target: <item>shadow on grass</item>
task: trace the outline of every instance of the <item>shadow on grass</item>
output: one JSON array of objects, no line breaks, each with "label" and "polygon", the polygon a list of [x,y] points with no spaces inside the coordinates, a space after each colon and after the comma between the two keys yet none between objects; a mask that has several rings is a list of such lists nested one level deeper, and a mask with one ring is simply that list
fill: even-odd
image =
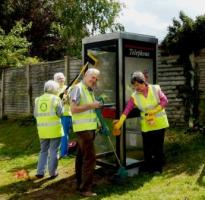
[{"label": "shadow on grass", "polygon": [[[166,135],[165,146],[165,150],[166,162],[164,172],[161,176],[164,178],[172,177],[182,173],[186,173],[190,175],[199,174],[196,181],[200,186],[205,186],[204,181],[205,170],[203,164],[204,164],[205,150],[205,139],[204,135],[195,133],[185,134],[182,132],[168,130]],[[27,180],[9,184],[0,188],[0,194],[6,194],[10,195],[10,200],[16,200],[21,199],[21,200],[44,199],[56,199],[60,200],[73,199],[71,200],[79,199],[83,199],[75,189],[75,181],[74,176],[68,176],[60,179],[60,177],[54,180],[44,179],[36,181],[37,180]],[[38,147],[38,138],[35,126],[31,125],[26,126],[22,126],[14,124],[8,125],[3,127],[7,134],[2,134],[3,137],[0,137],[0,143],[5,145],[1,149],[0,156],[9,156],[13,158],[17,156],[27,155],[35,153],[39,151],[36,147]],[[136,190],[144,185],[144,183],[149,182],[155,175],[142,173],[135,177],[129,178],[122,184],[113,184],[110,179],[112,175],[106,173],[106,169],[102,172],[97,171],[95,175],[95,181],[96,185],[94,189],[98,194],[98,196],[91,199],[101,199],[104,197],[108,197],[114,194],[121,195],[129,191]],[[23,167],[26,169],[30,169],[35,168],[34,164]],[[28,138],[23,141],[22,138]],[[12,137],[14,133],[16,137]],[[18,128],[19,130],[15,132]],[[15,168],[10,171],[15,170]]]},{"label": "shadow on grass", "polygon": [[205,165],[204,163],[198,177],[197,182],[199,185],[205,187]]},{"label": "shadow on grass", "polygon": [[[75,176],[73,175],[59,180],[59,178],[52,180],[47,179],[22,181],[5,186],[0,188],[3,193],[11,194],[9,200],[16,200],[20,199],[23,200],[46,199],[54,199],[63,200],[70,199],[74,200],[81,199],[85,199],[80,194],[80,193],[76,191]],[[101,199],[104,197],[108,197],[114,194],[120,195],[127,192],[132,190],[136,190],[140,187],[142,187],[144,183],[149,181],[154,176],[150,175],[137,176],[134,178],[126,178],[125,182],[121,182],[113,184],[111,180],[113,173],[109,171],[105,172],[105,169],[95,170],[94,183],[95,183],[94,190],[98,193],[98,197],[94,197],[91,199]]]},{"label": "shadow on grass", "polygon": [[176,176],[177,174],[186,173],[190,175],[196,174],[204,163],[205,151],[205,136],[201,134],[197,133],[184,134],[183,132],[175,133],[171,131],[168,131],[166,137],[165,145],[165,149],[166,161],[165,170],[167,170],[169,176]]}]

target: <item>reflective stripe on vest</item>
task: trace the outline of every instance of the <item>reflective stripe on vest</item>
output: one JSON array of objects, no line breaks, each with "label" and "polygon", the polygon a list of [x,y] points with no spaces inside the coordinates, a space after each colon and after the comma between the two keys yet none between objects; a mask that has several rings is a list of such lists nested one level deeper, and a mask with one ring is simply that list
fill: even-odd
[{"label": "reflective stripe on vest", "polygon": [[60,100],[59,97],[55,96],[56,95],[48,94],[47,93],[35,99],[35,115],[37,122],[37,126],[38,130],[39,138],[53,138],[62,137],[63,131],[62,133],[61,127],[61,123],[60,119],[56,114],[56,106]]},{"label": "reflective stripe on vest", "polygon": [[154,130],[158,130],[160,129],[169,127],[169,125],[166,113],[164,109],[161,111],[155,114],[154,119],[154,124],[151,125],[147,123],[147,122],[145,119],[145,115],[146,111],[155,108],[158,104],[159,106],[160,99],[159,101],[158,90],[161,88],[157,85],[148,85],[148,93],[147,97],[144,97],[144,95],[136,91],[132,94],[132,96],[134,100],[135,105],[140,109],[141,113],[141,130],[144,132],[146,132]]},{"label": "reflective stripe on vest", "polygon": [[[93,130],[97,129],[97,117],[94,109],[92,109],[79,113],[73,113],[72,115],[72,119],[73,131],[76,132],[88,130]],[[94,97],[93,93],[89,92],[85,85],[81,82],[74,87],[79,87],[80,91],[80,101],[79,105],[82,105],[92,103],[95,101],[95,97]]]}]

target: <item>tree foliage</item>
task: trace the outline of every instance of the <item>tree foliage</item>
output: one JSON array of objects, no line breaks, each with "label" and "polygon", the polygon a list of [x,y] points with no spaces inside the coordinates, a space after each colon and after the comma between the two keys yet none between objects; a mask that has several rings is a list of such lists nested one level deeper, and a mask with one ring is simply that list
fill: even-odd
[{"label": "tree foliage", "polygon": [[53,23],[53,29],[56,34],[58,34],[62,41],[62,45],[66,52],[70,55],[80,55],[81,47],[81,41],[83,37],[100,33],[105,33],[109,31],[113,32],[114,31],[121,31],[125,28],[120,24],[116,22],[116,20],[120,12],[123,7],[123,4],[121,4],[117,1],[113,0],[69,0],[58,0],[55,4],[55,11],[58,21]]},{"label": "tree foliage", "polygon": [[53,1],[47,0],[1,0],[0,7],[2,7],[2,11],[0,21],[0,26],[4,29],[6,33],[10,32],[11,28],[14,26],[16,21],[22,20],[26,24],[32,23],[31,27],[25,34],[28,40],[32,44],[29,52],[31,56],[37,56],[47,59],[49,52],[49,46],[53,44],[54,39],[49,37],[50,29],[51,24],[55,18],[53,11]]},{"label": "tree foliage", "polygon": [[0,25],[7,35],[10,31],[16,21],[22,20],[26,24],[32,22],[32,26],[25,34],[29,42],[31,42],[30,55],[40,57],[44,59],[49,60],[61,58],[64,54],[75,55],[80,55],[81,47],[81,41],[83,37],[100,33],[104,33],[110,31],[123,30],[123,26],[115,21],[123,7],[117,0],[0,0]]},{"label": "tree foliage", "polygon": [[4,30],[0,27],[0,66],[1,68],[6,67],[20,67],[29,62],[37,62],[37,58],[30,58],[28,55],[28,51],[31,44],[27,41],[26,37],[22,37],[22,34],[26,32],[31,26],[31,24],[26,25],[28,26],[23,26],[23,22],[17,22],[16,24],[7,35]]},{"label": "tree foliage", "polygon": [[179,16],[179,20],[178,20],[174,18],[173,21],[173,25],[169,26],[168,29],[168,33],[162,43],[162,49],[166,51],[167,53],[172,54],[178,54],[182,56],[188,56],[192,53],[197,53],[197,51],[204,47],[205,47],[205,15],[200,16],[196,17],[196,21],[187,16],[184,12],[180,11]]}]

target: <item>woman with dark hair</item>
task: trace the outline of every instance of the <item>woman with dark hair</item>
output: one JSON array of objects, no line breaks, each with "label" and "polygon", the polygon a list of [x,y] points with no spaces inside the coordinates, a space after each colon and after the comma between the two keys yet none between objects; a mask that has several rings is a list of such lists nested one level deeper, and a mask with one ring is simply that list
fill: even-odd
[{"label": "woman with dark hair", "polygon": [[125,109],[119,120],[115,121],[114,124],[113,134],[116,136],[120,134],[119,130],[122,126],[128,115],[133,108],[136,107],[140,110],[140,121],[143,141],[144,161],[145,166],[145,170],[149,172],[162,172],[163,160],[164,158],[163,149],[165,130],[169,125],[166,113],[164,109],[168,102],[167,98],[161,89],[159,85],[153,85],[146,82],[144,74],[142,72],[136,71],[131,76],[131,83],[135,91],[132,94],[130,99],[127,104]]}]

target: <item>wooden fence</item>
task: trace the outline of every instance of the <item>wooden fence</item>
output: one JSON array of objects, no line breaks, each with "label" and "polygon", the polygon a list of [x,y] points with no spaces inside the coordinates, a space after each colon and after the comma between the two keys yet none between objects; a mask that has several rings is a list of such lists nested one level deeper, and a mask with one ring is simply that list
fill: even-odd
[{"label": "wooden fence", "polygon": [[159,56],[157,68],[157,81],[168,98],[169,102],[168,106],[166,109],[170,123],[177,126],[180,126],[185,124],[184,116],[185,114],[185,110],[184,99],[182,98],[182,94],[179,95],[179,88],[184,85],[185,85],[186,78],[184,75],[184,70],[183,66],[179,65],[177,62],[178,57],[176,56],[163,57]]},{"label": "wooden fence", "polygon": [[[172,56],[164,57],[159,54],[158,58],[157,69],[157,74],[158,82],[167,96],[169,100],[169,104],[166,109],[168,114],[169,121],[172,125],[179,126],[183,125],[188,125],[188,121],[185,120],[186,116],[186,110],[189,105],[189,101],[188,96],[196,95],[195,93],[191,94],[194,91],[186,91],[186,85],[189,84],[194,88],[196,88],[199,92],[198,97],[192,97],[192,98],[197,98],[199,114],[198,118],[200,123],[205,123],[205,49],[202,49],[197,56],[192,55],[190,59],[192,64],[193,70],[187,72],[193,77],[188,84],[187,77],[185,76],[187,68],[178,63],[179,56]],[[194,108],[191,105],[190,110]],[[194,80],[198,80],[195,83]]]},{"label": "wooden fence", "polygon": [[81,65],[81,61],[76,59],[70,59],[66,56],[63,60],[56,61],[43,63],[32,65],[28,65],[22,68],[17,69],[9,68],[1,70],[0,87],[1,88],[0,93],[0,119],[4,116],[11,118],[16,118],[31,115],[33,112],[34,101],[36,97],[43,93],[44,83],[48,80],[53,78],[54,73],[59,72],[63,72],[67,78],[68,82],[74,78],[79,71]]}]

